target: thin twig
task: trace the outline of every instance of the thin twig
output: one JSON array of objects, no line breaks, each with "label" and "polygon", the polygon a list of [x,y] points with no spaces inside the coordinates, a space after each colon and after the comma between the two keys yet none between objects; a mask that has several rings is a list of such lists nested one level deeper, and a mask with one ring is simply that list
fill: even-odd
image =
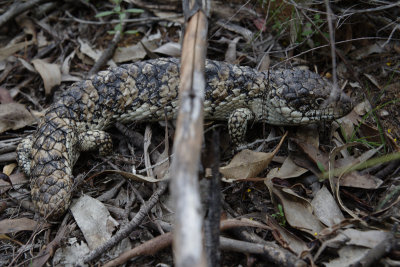
[{"label": "thin twig", "polygon": [[[85,24],[99,25],[112,24],[125,23],[144,24],[148,24],[149,22],[170,20],[173,19],[178,18],[183,16],[180,15],[164,17],[151,17],[145,18],[129,19],[125,19],[121,21],[120,20],[100,21],[93,21],[83,20],[75,17],[70,13],[67,11],[65,11],[67,15],[68,16],[73,20],[80,23]],[[60,18],[60,20],[66,20],[70,21],[70,19]]]},{"label": "thin twig", "polygon": [[46,2],[50,0],[32,0],[24,3],[22,3],[19,1],[15,3],[10,7],[8,9],[4,14],[0,16],[0,28],[10,20],[16,16],[19,15],[24,12],[43,2]]},{"label": "thin twig", "polygon": [[392,8],[397,6],[400,7],[400,1],[398,1],[395,3],[386,5],[377,7],[376,8],[360,9],[359,10],[355,9],[350,9],[338,8],[338,10],[344,13],[355,13],[359,14],[362,13],[366,13],[380,11]]},{"label": "thin twig", "polygon": [[297,267],[303,267],[307,266],[306,262],[298,258],[292,254],[284,253],[282,249],[276,249],[276,245],[274,246],[256,243],[247,242],[243,241],[236,240],[224,237],[220,237],[221,249],[226,250],[239,252],[247,254],[247,253],[256,254],[262,255],[267,257],[272,262],[278,265],[292,267],[296,266]]},{"label": "thin twig", "polygon": [[340,91],[338,85],[336,66],[337,66],[336,57],[335,39],[334,35],[334,31],[332,21],[332,17],[334,16],[332,10],[331,11],[329,0],[325,0],[325,2],[327,13],[328,28],[329,30],[330,43],[332,62],[332,71],[333,89],[331,93],[331,98],[332,96],[334,100],[335,99],[340,95],[339,93]]},{"label": "thin twig", "polygon": [[114,36],[112,40],[109,44],[106,50],[103,51],[100,57],[95,63],[91,69],[88,74],[88,78],[89,77],[98,72],[103,65],[112,57],[117,46],[117,45],[121,39],[122,34],[120,33],[122,32],[125,26],[123,23],[121,31],[117,31]]}]

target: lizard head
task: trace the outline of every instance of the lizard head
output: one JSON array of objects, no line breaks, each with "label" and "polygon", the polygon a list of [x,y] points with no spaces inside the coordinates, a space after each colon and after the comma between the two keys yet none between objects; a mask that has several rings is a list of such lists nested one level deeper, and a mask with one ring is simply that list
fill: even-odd
[{"label": "lizard head", "polygon": [[334,94],[332,93],[333,87],[331,83],[326,79],[321,77],[317,74],[307,70],[294,69],[290,70],[279,70],[271,73],[271,89],[269,92],[269,100],[266,106],[267,120],[270,124],[279,125],[299,125],[322,121],[331,121],[341,117],[347,114],[352,110],[353,106],[352,100],[348,96],[341,92]]}]

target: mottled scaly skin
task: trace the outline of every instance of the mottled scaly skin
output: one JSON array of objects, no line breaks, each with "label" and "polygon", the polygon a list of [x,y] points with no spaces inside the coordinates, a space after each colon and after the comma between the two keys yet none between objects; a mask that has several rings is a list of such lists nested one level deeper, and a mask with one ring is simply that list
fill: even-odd
[{"label": "mottled scaly skin", "polygon": [[[111,137],[103,130],[116,122],[149,121],[164,119],[165,110],[169,118],[175,117],[177,112],[179,77],[179,59],[157,59],[125,65],[100,72],[88,80],[76,83],[63,93],[59,100],[50,107],[33,135],[23,140],[17,149],[19,164],[31,178],[31,189],[32,199],[39,212],[45,216],[56,218],[63,214],[70,204],[74,178],[71,170],[81,152],[97,148],[104,155],[112,151]],[[228,120],[229,131],[234,143],[242,143],[248,120],[262,121],[276,125],[297,125],[338,118],[350,111],[351,107],[350,100],[342,96],[331,104],[326,101],[330,94],[332,88],[330,83],[313,72],[295,69],[275,70],[268,72],[258,72],[254,69],[213,61],[206,61],[206,90],[204,103],[205,119]]]}]

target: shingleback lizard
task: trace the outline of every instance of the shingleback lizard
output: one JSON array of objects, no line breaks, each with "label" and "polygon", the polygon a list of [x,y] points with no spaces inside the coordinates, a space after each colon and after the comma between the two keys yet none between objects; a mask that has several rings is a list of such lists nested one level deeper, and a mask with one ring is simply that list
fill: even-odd
[{"label": "shingleback lizard", "polygon": [[[63,214],[70,204],[74,179],[72,169],[81,152],[95,149],[99,149],[101,156],[112,152],[112,142],[109,134],[103,131],[116,122],[149,121],[164,120],[166,113],[169,120],[177,115],[180,62],[176,58],[150,60],[124,65],[100,72],[87,80],[76,83],[63,93],[58,101],[50,106],[33,135],[22,140],[17,149],[17,159],[24,172],[30,176],[32,200],[39,212],[49,218],[56,218]],[[308,70],[292,69],[280,69],[267,72],[259,72],[251,68],[215,61],[207,60],[205,69],[206,83],[204,106],[205,119],[218,120],[228,120],[228,127],[233,143],[239,144],[243,141],[248,121],[264,122],[274,125],[299,125],[338,118],[348,113],[352,107],[350,99],[342,93],[336,100],[327,102],[333,85],[327,80]]]}]

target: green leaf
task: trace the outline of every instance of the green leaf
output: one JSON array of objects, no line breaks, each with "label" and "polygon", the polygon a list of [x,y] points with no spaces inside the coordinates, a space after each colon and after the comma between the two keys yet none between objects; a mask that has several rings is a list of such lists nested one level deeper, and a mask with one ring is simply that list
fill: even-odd
[{"label": "green leaf", "polygon": [[106,32],[109,34],[115,34],[116,32],[117,31],[111,30]]},{"label": "green leaf", "polygon": [[325,169],[322,163],[321,162],[317,162],[317,165],[319,169],[321,172],[325,172]]},{"label": "green leaf", "polygon": [[122,24],[117,24],[114,28],[115,32],[116,32],[120,31],[121,33],[122,29]]},{"label": "green leaf", "polygon": [[123,33],[128,34],[136,34],[139,32],[135,30],[129,30]]},{"label": "green leaf", "polygon": [[308,36],[312,34],[314,32],[311,30],[304,30],[301,35],[304,36]]},{"label": "green leaf", "polygon": [[115,6],[113,10],[117,13],[121,12],[121,8],[118,4],[117,6]]},{"label": "green leaf", "polygon": [[145,11],[142,9],[130,8],[132,9],[126,9],[125,12],[134,13],[141,13]]},{"label": "green leaf", "polygon": [[101,12],[95,15],[97,16],[94,17],[101,17],[111,15],[115,13],[114,11],[103,11],[105,12]]},{"label": "green leaf", "polygon": [[120,13],[119,16],[120,21],[123,21],[125,19],[126,15],[126,13]]}]

